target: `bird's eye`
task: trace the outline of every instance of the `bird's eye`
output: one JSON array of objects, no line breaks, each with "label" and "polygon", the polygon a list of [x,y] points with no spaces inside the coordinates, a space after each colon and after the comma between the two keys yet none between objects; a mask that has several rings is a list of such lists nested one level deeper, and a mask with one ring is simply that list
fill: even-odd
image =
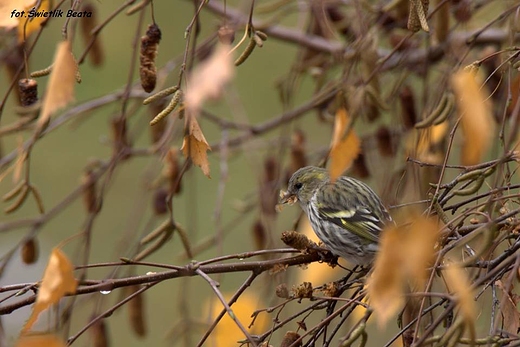
[{"label": "bird's eye", "polygon": [[300,182],[296,182],[294,186],[296,190],[298,190],[302,188],[303,184]]}]

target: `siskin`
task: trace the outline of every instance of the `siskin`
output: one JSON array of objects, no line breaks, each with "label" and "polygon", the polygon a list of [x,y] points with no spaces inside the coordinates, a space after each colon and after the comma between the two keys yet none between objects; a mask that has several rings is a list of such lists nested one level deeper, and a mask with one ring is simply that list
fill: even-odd
[{"label": "siskin", "polygon": [[380,199],[370,187],[364,183],[351,177],[341,176],[332,183],[327,170],[322,168],[307,166],[296,171],[289,180],[288,191],[281,195],[280,204],[292,204],[297,200],[309,219],[313,229],[318,237],[332,253],[358,265],[367,265],[371,263],[378,249],[379,234],[387,223],[393,223],[392,218],[382,203]]}]

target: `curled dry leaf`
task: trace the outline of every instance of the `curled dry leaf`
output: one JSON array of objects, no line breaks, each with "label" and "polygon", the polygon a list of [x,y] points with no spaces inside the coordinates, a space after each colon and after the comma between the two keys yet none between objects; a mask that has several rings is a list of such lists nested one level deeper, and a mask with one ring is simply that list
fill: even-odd
[{"label": "curled dry leaf", "polygon": [[400,228],[396,227],[390,227],[383,232],[380,242],[380,249],[375,261],[373,275],[367,280],[368,293],[370,300],[370,305],[374,308],[379,326],[384,326],[389,319],[400,309],[404,301],[404,286],[405,276],[404,269],[400,266],[404,261],[399,245],[401,241]]},{"label": "curled dry leaf", "polygon": [[77,281],[74,277],[73,271],[74,267],[70,261],[62,251],[58,248],[54,248],[51,254],[43,276],[34,307],[30,317],[23,328],[22,332],[26,332],[29,331],[33,324],[34,324],[40,313],[52,305],[58,303],[60,299],[67,294],[71,294],[75,292],[77,287]]},{"label": "curled dry leaf", "polygon": [[346,170],[350,167],[360,152],[360,141],[358,137],[350,127],[351,120],[345,108],[340,108],[336,111],[335,120],[333,138],[332,138],[330,154],[331,164],[329,170],[331,182],[333,181],[341,175]]},{"label": "curled dry leaf", "polygon": [[185,97],[186,108],[188,112],[197,115],[200,108],[205,100],[219,97],[223,89],[224,85],[230,81],[234,74],[234,70],[232,57],[229,53],[230,49],[229,45],[219,44],[212,56],[199,66],[193,73],[189,81],[188,88]]},{"label": "curled dry leaf", "polygon": [[433,263],[435,254],[434,249],[436,243],[440,235],[439,230],[440,230],[438,222],[433,219],[429,219],[421,217],[413,216],[413,223],[409,228],[400,232],[405,234],[402,246],[402,253],[406,255],[403,266],[411,284],[416,288],[413,289],[422,291],[428,275],[427,270]]},{"label": "curled dry leaf", "polygon": [[369,279],[367,284],[370,302],[376,313],[380,328],[400,309],[404,301],[405,290],[422,291],[427,277],[427,271],[434,259],[434,247],[439,235],[438,223],[431,219],[410,215],[411,226],[405,227],[391,226],[383,231],[380,242],[380,249],[375,261],[373,274]]},{"label": "curled dry leaf", "polygon": [[16,347],[39,347],[43,346],[50,347],[65,347],[66,343],[57,336],[52,334],[32,334],[30,335],[22,335],[17,342]]},{"label": "curled dry leaf", "polygon": [[200,108],[205,100],[217,98],[221,93],[225,84],[229,82],[234,74],[233,64],[229,45],[223,44],[219,44],[212,56],[199,66],[193,73],[189,81],[188,87],[185,96],[186,114],[187,112],[186,123],[187,131],[183,143],[182,149],[186,157],[190,157],[195,165],[200,166],[205,176],[210,177],[209,170],[209,164],[207,158],[207,152],[210,148],[204,136],[196,119]]},{"label": "curled dry leaf", "polygon": [[[49,17],[42,17],[44,16],[36,17],[30,17],[28,15],[24,16],[20,16],[18,24],[18,40],[21,44],[31,33],[36,31],[40,29],[43,23],[47,21]],[[44,11],[46,12],[50,10],[50,0],[43,0],[39,1],[35,0],[25,0],[21,1],[16,1],[16,3],[13,7],[9,8],[9,11],[1,12],[0,13],[4,14],[9,14],[10,18],[13,10],[22,7],[26,14],[35,6],[39,3],[39,8],[38,6],[37,11]],[[1,11],[1,5],[0,8]]]},{"label": "curled dry leaf", "polygon": [[443,272],[449,291],[455,294],[457,299],[457,305],[463,320],[469,332],[473,341],[475,338],[475,326],[477,315],[477,311],[475,303],[475,297],[469,280],[465,271],[457,265],[453,264],[446,268]]},{"label": "curled dry leaf", "polygon": [[41,128],[46,124],[52,114],[56,111],[65,106],[74,99],[74,89],[76,82],[77,65],[71,51],[71,43],[67,40],[58,44],[54,59],[54,65],[49,80],[46,91],[46,95],[43,102],[41,114],[37,124]]},{"label": "curled dry leaf", "polygon": [[462,129],[465,139],[462,147],[461,156],[461,161],[463,165],[474,165],[480,162],[483,156],[491,145],[494,128],[494,123],[492,117],[491,106],[490,102],[482,87],[482,80],[479,75],[470,71],[461,70],[452,77],[452,83],[457,100],[457,107],[461,121]]},{"label": "curled dry leaf", "polygon": [[209,162],[207,156],[207,151],[211,149],[205,138],[193,113],[189,113],[187,117],[186,116],[187,130],[186,135],[184,136],[182,148],[181,149],[186,157],[190,157],[194,164],[200,167],[205,175],[210,178]]},{"label": "curled dry leaf", "polygon": [[[10,15],[11,11],[16,8],[20,5],[20,0],[4,0],[0,2],[0,28],[4,28],[8,29],[16,27],[20,21],[14,16]],[[26,1],[29,4],[34,2],[34,0]]]}]

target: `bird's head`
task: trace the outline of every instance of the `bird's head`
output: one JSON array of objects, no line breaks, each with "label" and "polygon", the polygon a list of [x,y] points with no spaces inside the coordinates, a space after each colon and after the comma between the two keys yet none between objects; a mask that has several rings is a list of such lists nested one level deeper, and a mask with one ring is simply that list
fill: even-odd
[{"label": "bird's head", "polygon": [[329,175],[326,169],[311,166],[307,166],[300,169],[293,174],[288,183],[288,190],[281,195],[280,200],[280,204],[292,204],[298,201],[302,204],[307,204],[311,199],[317,189],[328,182],[329,182]]}]

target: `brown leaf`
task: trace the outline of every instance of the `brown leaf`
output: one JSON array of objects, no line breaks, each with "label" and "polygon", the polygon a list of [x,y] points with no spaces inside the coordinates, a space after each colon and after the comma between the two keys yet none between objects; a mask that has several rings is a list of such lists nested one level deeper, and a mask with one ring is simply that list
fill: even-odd
[{"label": "brown leaf", "polygon": [[186,157],[190,157],[194,164],[200,167],[205,175],[209,178],[211,178],[210,174],[209,165],[206,152],[211,149],[204,136],[196,119],[192,113],[189,113],[186,119],[188,129],[187,133],[184,137],[183,144],[181,149]]},{"label": "brown leaf", "polygon": [[234,69],[232,57],[229,53],[230,49],[229,45],[223,44],[219,44],[212,56],[199,66],[195,70],[189,80],[188,87],[185,96],[185,102],[187,110],[196,115],[205,100],[219,97],[225,84],[230,81],[234,74]]},{"label": "brown leaf", "polygon": [[333,181],[352,165],[353,162],[360,153],[360,140],[352,129],[349,129],[350,125],[350,119],[346,109],[344,108],[340,108],[336,111],[333,137],[331,143],[331,149],[330,154],[331,164],[329,170],[331,182]]},{"label": "brown leaf", "polygon": [[471,288],[470,282],[465,271],[457,265],[452,264],[443,271],[444,277],[449,288],[449,290],[455,294],[457,298],[457,305],[460,309],[460,313],[469,331],[473,340],[475,337],[475,326],[477,315],[477,311],[474,298],[474,294]]},{"label": "brown leaf", "polygon": [[70,41],[64,41],[59,43],[56,52],[52,71],[49,78],[49,82],[47,88],[47,94],[43,102],[41,114],[38,123],[38,127],[43,127],[53,113],[59,109],[65,106],[74,99],[74,89],[76,82],[77,65],[71,51],[71,45]]},{"label": "brown leaf", "polygon": [[58,248],[54,248],[51,255],[43,276],[34,307],[31,315],[23,329],[22,332],[28,332],[38,317],[40,313],[52,305],[59,302],[59,300],[67,294],[71,294],[75,292],[77,287],[77,281],[74,277],[73,272],[74,267],[70,261],[62,251]]},{"label": "brown leaf", "polygon": [[452,77],[452,85],[457,98],[457,108],[461,119],[462,131],[465,137],[461,153],[461,161],[463,165],[474,165],[481,162],[483,156],[491,145],[494,128],[494,123],[492,118],[491,103],[482,87],[482,81],[479,75],[467,70],[461,70]]},{"label": "brown leaf", "polygon": [[233,63],[229,45],[222,44],[218,46],[212,56],[199,66],[193,73],[189,81],[188,87],[185,96],[187,131],[183,141],[182,149],[185,156],[191,158],[194,164],[200,167],[205,175],[210,178],[209,163],[207,157],[207,151],[211,149],[204,136],[196,119],[198,112],[204,101],[210,98],[217,98],[220,94],[225,84],[233,77],[234,73]]},{"label": "brown leaf", "polygon": [[66,343],[56,336],[51,334],[37,334],[33,335],[21,335],[15,347],[39,347],[43,346],[48,347],[65,347]]},{"label": "brown leaf", "polygon": [[[500,305],[500,311],[502,314],[503,326],[503,330],[509,333],[517,334],[518,330],[520,327],[520,313],[517,307],[517,298],[509,292],[504,287],[502,281],[498,280],[495,282],[497,286],[502,291],[502,295]],[[497,323],[499,322],[497,319]]]},{"label": "brown leaf", "polygon": [[[23,19],[21,16],[18,25],[18,41],[22,42],[33,32],[40,30],[42,24],[46,22],[49,17],[34,17],[30,18],[29,16],[25,17],[24,15]],[[42,0],[39,7],[36,10],[39,12],[43,11],[48,12],[50,9],[50,0]],[[37,3],[36,0],[22,1],[21,2],[25,2],[25,6],[23,9],[26,15]],[[8,12],[11,13],[12,9]]]},{"label": "brown leaf", "polygon": [[370,303],[377,315],[377,319],[380,327],[384,325],[401,307],[404,301],[405,290],[410,291],[422,291],[426,280],[427,270],[431,265],[435,255],[434,247],[439,235],[439,227],[435,221],[412,214],[408,221],[410,225],[405,227],[392,226],[382,232],[379,252],[376,257],[373,274],[367,282]]},{"label": "brown leaf", "polygon": [[23,9],[34,4],[36,0],[2,0],[0,3],[0,28],[5,28],[9,29],[17,26],[22,18],[20,13],[20,17],[16,17],[16,13],[12,14],[13,9]]},{"label": "brown leaf", "polygon": [[401,253],[406,255],[403,266],[409,279],[415,287],[411,289],[422,291],[426,280],[427,270],[432,264],[435,255],[434,248],[439,236],[439,225],[435,220],[426,218],[419,216],[412,215],[412,223],[408,229],[401,230],[402,245],[401,246]]},{"label": "brown leaf", "polygon": [[379,327],[383,327],[387,322],[401,307],[404,302],[404,289],[405,275],[404,268],[401,266],[404,262],[404,255],[401,251],[401,229],[397,227],[391,227],[383,230],[380,242],[380,248],[374,264],[374,270],[371,276],[367,281],[367,287],[370,303],[375,312]]}]

